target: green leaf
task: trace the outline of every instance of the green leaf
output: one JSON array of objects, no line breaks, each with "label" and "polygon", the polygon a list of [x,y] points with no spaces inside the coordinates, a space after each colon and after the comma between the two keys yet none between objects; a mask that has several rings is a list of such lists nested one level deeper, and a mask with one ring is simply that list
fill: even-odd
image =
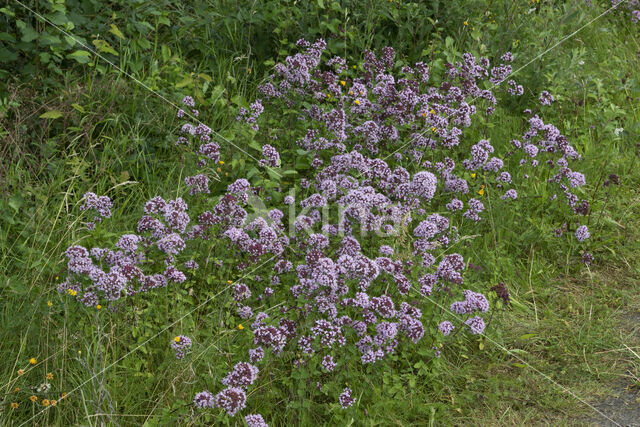
[{"label": "green leaf", "polygon": [[262,151],[262,146],[256,141],[252,141],[247,145],[250,147],[258,151]]},{"label": "green leaf", "polygon": [[38,33],[30,26],[25,26],[21,31],[23,35],[22,34],[21,40],[24,42],[30,42],[38,38]]},{"label": "green leaf", "polygon": [[6,15],[10,17],[15,17],[15,13],[11,10],[4,7],[2,8],[0,8],[0,13],[4,13]]},{"label": "green leaf", "polygon": [[525,334],[519,337],[518,336],[518,340],[526,340],[537,336],[539,334],[533,333],[528,333],[530,334]]},{"label": "green leaf", "polygon": [[118,56],[118,52],[114,50],[112,46],[106,41],[97,39],[92,41],[93,45],[97,48],[99,52],[112,54],[116,56]]},{"label": "green leaf", "polygon": [[89,62],[91,58],[91,54],[89,52],[82,50],[77,50],[72,53],[68,55],[67,54],[67,58],[76,60],[78,62],[82,64],[85,64]]},{"label": "green leaf", "polygon": [[8,200],[8,205],[17,213],[23,205],[23,200],[16,196],[13,197]]},{"label": "green leaf", "polygon": [[47,15],[47,19],[57,26],[61,26],[66,24],[69,20],[66,15],[62,12],[55,12],[57,13],[52,13]]},{"label": "green leaf", "polygon": [[9,50],[1,46],[0,51],[0,62],[2,63],[11,62],[17,60],[18,56],[16,53]]},{"label": "green leaf", "polygon": [[447,49],[451,49],[452,48],[454,44],[454,40],[451,36],[447,36],[445,40],[445,45]]},{"label": "green leaf", "polygon": [[57,36],[46,34],[43,33],[40,38],[40,42],[43,46],[47,46],[61,43],[61,39]]},{"label": "green leaf", "polygon": [[78,111],[82,113],[84,113],[86,112],[84,108],[79,104],[75,103],[71,104],[71,106]]},{"label": "green leaf", "polygon": [[122,40],[125,40],[125,36],[123,34],[115,24],[112,24],[111,23],[109,32],[113,34]]},{"label": "green leaf", "polygon": [[193,78],[192,80],[191,76],[187,76],[184,78],[178,83],[176,84],[176,88],[181,88],[189,85],[193,83]]},{"label": "green leaf", "polygon": [[269,177],[275,181],[280,181],[281,177],[281,175],[275,170],[271,168],[268,168],[267,171]]},{"label": "green leaf", "polygon": [[0,40],[12,43],[15,43],[16,40],[14,35],[6,32],[0,32]]},{"label": "green leaf", "polygon": [[258,174],[260,173],[256,167],[252,167],[247,173],[247,178],[249,178],[249,179]]},{"label": "green leaf", "polygon": [[57,110],[51,110],[40,115],[39,118],[46,119],[55,119],[59,118],[63,116],[63,113]]}]

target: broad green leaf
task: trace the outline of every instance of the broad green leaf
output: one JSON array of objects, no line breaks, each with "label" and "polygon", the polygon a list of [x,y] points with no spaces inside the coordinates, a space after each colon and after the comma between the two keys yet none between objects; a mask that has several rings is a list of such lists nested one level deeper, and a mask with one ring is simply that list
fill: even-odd
[{"label": "broad green leaf", "polygon": [[537,336],[539,334],[532,333],[528,333],[530,334],[525,334],[519,337],[518,336],[518,340],[526,340]]},{"label": "broad green leaf", "polygon": [[30,42],[38,38],[38,33],[30,26],[26,26],[21,30],[23,35],[22,34],[21,40],[24,42]]},{"label": "broad green leaf", "polygon": [[118,56],[118,54],[108,42],[104,40],[100,40],[98,39],[92,41],[93,45],[97,48],[99,52],[112,54],[116,56]]},{"label": "broad green leaf", "polygon": [[193,80],[191,77],[192,76],[187,76],[184,78],[178,83],[176,84],[176,88],[181,88],[189,85],[192,84]]},{"label": "broad green leaf", "polygon": [[258,151],[262,151],[262,146],[256,141],[252,141],[247,145],[252,148]]},{"label": "broad green leaf", "polygon": [[279,181],[281,179],[281,175],[275,169],[269,168],[267,170],[269,177],[275,181]]},{"label": "broad green leaf", "polygon": [[126,39],[125,38],[125,36],[123,34],[115,24],[111,24],[110,26],[110,30],[109,32],[113,34],[122,40]]},{"label": "broad green leaf", "polygon": [[65,14],[64,12],[60,11],[61,12],[52,13],[47,15],[46,18],[54,24],[58,26],[61,26],[66,24],[69,20]]},{"label": "broad green leaf", "polygon": [[82,50],[77,50],[67,56],[68,58],[73,59],[82,64],[85,64],[89,62],[91,58],[91,54],[89,52]]},{"label": "broad green leaf", "polygon": [[46,119],[55,119],[59,118],[63,116],[63,113],[57,110],[51,110],[40,115],[39,118]]},{"label": "broad green leaf", "polygon": [[84,108],[79,104],[75,103],[74,103],[70,105],[78,111],[84,113],[86,112]]}]

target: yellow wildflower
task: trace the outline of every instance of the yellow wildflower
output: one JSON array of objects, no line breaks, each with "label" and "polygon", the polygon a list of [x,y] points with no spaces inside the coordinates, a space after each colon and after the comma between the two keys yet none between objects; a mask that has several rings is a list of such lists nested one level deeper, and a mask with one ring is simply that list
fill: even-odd
[{"label": "yellow wildflower", "polygon": [[353,68],[354,70],[357,69],[357,65],[353,65]]},{"label": "yellow wildflower", "polygon": [[53,303],[51,301],[47,301],[47,303],[48,307],[52,307]]},{"label": "yellow wildflower", "polygon": [[18,375],[20,375],[20,376],[24,374],[25,373],[24,369],[19,369],[18,371]]},{"label": "yellow wildflower", "polygon": [[57,401],[53,399],[52,401],[51,399],[51,406],[55,407],[56,405],[57,407]]},{"label": "yellow wildflower", "polygon": [[423,112],[422,115],[422,117],[426,117],[426,112]]},{"label": "yellow wildflower", "polygon": [[220,173],[221,172],[221,168],[219,166],[216,170],[218,170],[216,171]]},{"label": "yellow wildflower", "polygon": [[74,296],[78,295],[77,294],[77,291],[72,289],[68,289],[67,291],[69,295]]},{"label": "yellow wildflower", "polygon": [[436,132],[436,128],[434,127],[433,126],[431,130],[433,131],[431,132]]},{"label": "yellow wildflower", "polygon": [[468,21],[465,21],[463,22],[464,26],[468,26]]},{"label": "yellow wildflower", "polygon": [[228,176],[228,172],[225,172],[225,176]]},{"label": "yellow wildflower", "polygon": [[102,307],[99,303],[96,307],[96,309],[100,310]]},{"label": "yellow wildflower", "polygon": [[234,282],[231,280],[227,280],[228,285],[229,284],[232,284]]},{"label": "yellow wildflower", "polygon": [[14,393],[18,393],[20,390],[20,388],[19,387],[15,387],[14,389]]},{"label": "yellow wildflower", "polygon": [[329,93],[327,93],[327,98],[331,98],[331,94]]},{"label": "yellow wildflower", "polygon": [[181,338],[178,336],[177,335],[174,339],[175,342],[178,343],[180,342]]},{"label": "yellow wildflower", "polygon": [[37,359],[35,358],[31,358],[30,357],[29,362],[31,365],[35,365],[37,363]]},{"label": "yellow wildflower", "polygon": [[29,397],[31,398],[29,399],[33,402],[36,402],[38,398],[36,397],[38,396],[33,395]]},{"label": "yellow wildflower", "polygon": [[431,109],[430,112],[431,114],[435,114],[435,113],[434,109]]},{"label": "yellow wildflower", "polygon": [[476,177],[476,173],[472,173],[471,175],[472,176],[470,177],[475,179]]},{"label": "yellow wildflower", "polygon": [[341,83],[340,84],[343,86],[347,85],[345,84],[347,83],[343,80],[339,82]]},{"label": "yellow wildflower", "polygon": [[482,196],[483,194],[484,196],[484,185],[481,185],[481,187],[479,191],[478,190],[478,194]]},{"label": "yellow wildflower", "polygon": [[349,95],[354,95],[354,92],[353,91],[349,91]]},{"label": "yellow wildflower", "polygon": [[53,373],[49,372],[48,374],[47,372],[46,379],[48,380],[52,380],[54,377]]},{"label": "yellow wildflower", "polygon": [[19,405],[17,402],[12,402],[11,404],[11,408],[13,409],[17,409]]},{"label": "yellow wildflower", "polygon": [[238,327],[239,330],[243,330],[244,328],[245,327],[241,324],[239,324]]},{"label": "yellow wildflower", "polygon": [[360,101],[357,99],[356,98],[355,103],[356,105],[360,105]]},{"label": "yellow wildflower", "polygon": [[49,406],[50,402],[48,399],[43,399],[42,401],[42,405],[46,407]]},{"label": "yellow wildflower", "polygon": [[66,392],[62,392],[60,400],[61,398],[61,400],[65,398],[66,398],[67,394]]}]

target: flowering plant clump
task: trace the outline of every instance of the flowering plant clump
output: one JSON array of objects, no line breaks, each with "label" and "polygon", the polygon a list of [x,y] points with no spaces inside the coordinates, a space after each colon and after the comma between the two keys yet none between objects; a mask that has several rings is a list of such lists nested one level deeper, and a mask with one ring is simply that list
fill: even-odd
[{"label": "flowering plant clump", "polygon": [[176,351],[176,359],[183,359],[186,353],[189,352],[192,346],[192,342],[190,338],[182,335],[179,335],[174,338],[170,346]]},{"label": "flowering plant clump", "polygon": [[617,9],[621,9],[621,6],[625,8],[631,18],[631,21],[636,24],[640,22],[640,0],[630,0],[626,1],[624,6],[622,6],[623,0],[611,0],[611,6]]},{"label": "flowering plant clump", "polygon": [[[444,75],[433,81],[427,63],[397,66],[393,49],[385,48],[380,56],[366,51],[363,65],[354,73],[339,56],[323,60],[325,41],[298,41],[301,52],[278,64],[268,82],[259,88],[261,98],[237,116],[255,140],[270,141],[261,146],[260,171],[232,181],[220,195],[210,191],[207,163],[220,161],[220,145],[212,141],[210,127],[185,123],[176,143],[195,154],[200,173],[185,179],[189,198],[205,201],[206,210],[192,212],[182,198],[167,201],[157,196],[146,204],[136,234],[123,234],[112,249],[71,247],[67,250],[69,276],[59,290],[74,290],[76,298],[90,306],[103,299],[114,303],[121,298],[186,281],[182,267],[194,271],[208,255],[195,249],[207,244],[233,254],[234,268],[242,279],[224,288],[235,313],[242,322],[237,329],[248,329],[251,345],[221,380],[222,388],[216,395],[202,390],[193,400],[197,408],[219,408],[233,417],[246,407],[249,388],[259,381],[262,364],[274,357],[291,364],[292,369],[308,369],[327,384],[355,361],[366,366],[421,346],[440,357],[439,344],[453,333],[482,334],[487,326],[483,317],[491,308],[483,289],[465,279],[467,264],[459,248],[467,230],[481,231],[486,197],[495,196],[490,202],[507,210],[520,200],[516,182],[525,181],[539,169],[547,166],[550,178],[544,183],[566,196],[568,212],[582,215],[586,201],[580,201],[575,191],[586,183],[585,177],[570,166],[581,157],[558,129],[529,112],[529,130],[507,147],[495,146],[488,139],[472,140],[465,133],[478,116],[491,117],[500,96],[521,96],[522,88],[512,79],[504,91],[493,90],[511,75],[513,55],[506,52],[493,67],[489,59],[463,54],[461,62],[447,64]],[[355,404],[350,385],[334,395],[335,402],[345,409]],[[172,345],[179,359],[191,345],[191,340],[180,335]],[[266,425],[261,415],[253,414],[244,417],[248,425]],[[586,226],[581,225],[574,236],[581,242],[590,237]],[[494,289],[505,302],[510,298],[505,285]],[[550,105],[554,97],[543,91],[538,102]],[[192,109],[196,103],[188,96],[182,103]],[[295,182],[285,183],[283,176],[299,176]],[[281,127],[285,117],[293,119],[293,125]],[[279,140],[291,141],[292,145],[270,145]],[[480,114],[474,100],[484,109]]]}]

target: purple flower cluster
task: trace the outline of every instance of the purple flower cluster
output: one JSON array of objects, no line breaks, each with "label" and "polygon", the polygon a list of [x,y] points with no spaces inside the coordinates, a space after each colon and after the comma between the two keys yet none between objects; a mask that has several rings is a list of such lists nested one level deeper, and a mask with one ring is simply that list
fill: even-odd
[{"label": "purple flower cluster", "polygon": [[448,336],[455,328],[453,324],[448,321],[444,321],[439,324],[438,328],[442,333],[444,336]]},{"label": "purple flower cluster", "polygon": [[262,147],[263,159],[259,161],[260,166],[276,167],[280,167],[280,156],[277,150],[272,146],[267,144]]},{"label": "purple flower cluster", "polygon": [[186,353],[190,350],[192,346],[192,342],[190,338],[183,335],[179,335],[174,338],[170,346],[176,351],[175,355],[177,359],[183,359]]},{"label": "purple flower cluster", "polygon": [[215,408],[215,399],[212,394],[205,390],[196,394],[193,401],[197,408]]},{"label": "purple flower cluster", "polygon": [[590,236],[589,230],[588,230],[587,226],[583,225],[582,225],[577,228],[577,229],[575,233],[575,236],[578,241],[582,242],[589,238]]},{"label": "purple flower cluster", "polygon": [[234,416],[239,411],[245,408],[246,404],[246,393],[242,388],[236,387],[229,387],[215,395],[215,406],[216,406],[226,411],[229,416]]},{"label": "purple flower cluster", "polygon": [[112,202],[110,198],[106,196],[98,196],[92,192],[86,192],[83,197],[83,203],[80,207],[80,211],[90,210],[94,210],[96,214],[93,218],[93,220],[87,223],[87,227],[92,231],[95,227],[95,223],[100,222],[105,218],[110,218],[112,213],[111,212]]},{"label": "purple flower cluster", "polygon": [[339,398],[339,402],[342,408],[346,409],[354,404],[356,399],[351,396],[352,392],[351,388],[347,387],[346,387],[340,395]]},{"label": "purple flower cluster", "polygon": [[611,0],[611,4],[613,8],[619,9],[619,6],[623,3],[625,3],[628,13],[631,18],[631,21],[635,24],[640,23],[640,0],[630,0],[623,2],[623,0]]},{"label": "purple flower cluster", "polygon": [[259,372],[258,368],[251,364],[245,362],[241,362],[236,364],[233,370],[222,380],[222,384],[233,387],[245,387],[252,384],[256,381]]},{"label": "purple flower cluster", "polygon": [[250,414],[245,416],[245,423],[246,421],[248,427],[268,427],[268,425],[260,414]]},{"label": "purple flower cluster", "polygon": [[189,189],[189,194],[193,195],[201,193],[209,194],[210,192],[208,187],[209,179],[206,175],[202,174],[197,175],[188,177],[185,178],[185,183]]}]

